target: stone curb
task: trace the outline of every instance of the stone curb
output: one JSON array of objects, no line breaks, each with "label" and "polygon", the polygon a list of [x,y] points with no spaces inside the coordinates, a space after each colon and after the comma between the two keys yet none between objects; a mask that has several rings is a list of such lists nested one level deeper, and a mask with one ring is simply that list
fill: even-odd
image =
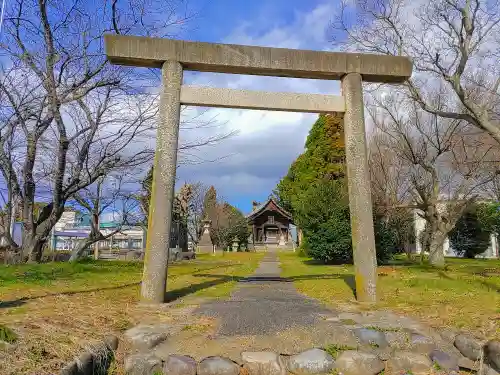
[{"label": "stone curb", "polygon": [[[359,375],[376,375],[385,370],[385,374],[392,374],[394,370],[398,374],[410,371],[429,374],[457,374],[460,368],[475,372],[479,370],[480,361],[469,357],[477,358],[478,350],[483,351],[483,373],[489,375],[499,375],[497,364],[500,357],[500,342],[496,341],[483,342],[471,336],[460,334],[454,345],[463,356],[460,358],[445,351],[435,349],[418,353],[418,351],[403,351],[396,348],[377,348],[369,350],[364,346],[360,346],[357,350],[341,349],[333,357],[328,351],[316,348],[310,349],[294,355],[283,355],[273,352],[249,352],[245,351],[241,353],[241,363],[237,363],[228,358],[220,357],[208,357],[198,362],[189,356],[170,355],[165,362],[150,352],[136,353],[126,359],[127,364],[126,375],[168,375],[284,375],[288,374],[297,375],[321,375],[330,374],[335,371],[340,374]],[[145,363],[154,367],[145,370]],[[158,372],[157,368],[163,368],[164,372]],[[73,375],[69,372],[61,375]],[[379,355],[382,349],[384,356]],[[137,366],[133,365],[134,360]],[[78,372],[75,375],[83,374]]]}]

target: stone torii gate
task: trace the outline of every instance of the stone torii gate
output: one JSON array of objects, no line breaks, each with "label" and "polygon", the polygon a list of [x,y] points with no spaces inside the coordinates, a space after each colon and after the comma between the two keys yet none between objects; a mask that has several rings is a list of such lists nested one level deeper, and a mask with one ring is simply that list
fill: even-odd
[{"label": "stone torii gate", "polygon": [[[377,272],[369,171],[367,159],[362,82],[401,83],[411,76],[412,64],[409,58],[366,54],[329,52],[194,42],[157,38],[117,35],[105,35],[106,54],[110,62],[115,64],[162,69],[162,83],[151,199],[149,213],[149,222],[141,295],[144,302],[163,303],[166,289],[167,258],[175,180],[180,116],[180,105],[185,105],[321,113],[342,112],[344,116],[347,173],[357,300],[363,302],[375,302]],[[183,70],[333,80],[342,80],[342,96],[290,93],[275,93],[218,88],[186,86],[182,84]]]}]

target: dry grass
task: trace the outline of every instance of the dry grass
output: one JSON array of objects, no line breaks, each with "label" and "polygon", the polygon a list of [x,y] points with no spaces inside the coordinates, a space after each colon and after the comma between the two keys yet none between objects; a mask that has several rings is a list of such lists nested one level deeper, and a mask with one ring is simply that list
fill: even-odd
[{"label": "dry grass", "polygon": [[[447,326],[472,331],[490,338],[500,338],[500,260],[488,260],[448,259],[446,270],[438,270],[417,264],[407,265],[401,263],[379,267],[378,290],[379,301],[376,308],[386,308],[415,317],[434,326]],[[297,257],[295,254],[281,253],[283,276],[292,278],[298,290],[306,295],[318,299],[327,305],[347,308],[364,308],[356,304],[352,287],[354,275],[352,266],[339,266],[318,264],[309,259]]]},{"label": "dry grass", "polygon": [[[142,273],[142,263],[132,262],[101,261],[75,264],[53,263],[38,265],[0,266],[0,323],[12,328],[20,336],[15,349],[0,353],[0,371],[1,375],[28,374],[43,375],[57,373],[61,365],[72,359],[88,342],[111,333],[119,336],[128,328],[142,321],[171,321],[177,317],[186,318],[182,310],[182,302],[175,306],[154,308],[138,304],[139,284]],[[224,297],[229,294],[239,277],[249,275],[256,267],[262,254],[248,253],[230,253],[223,256],[201,256],[198,260],[171,265],[169,269],[167,298],[172,301],[191,300],[195,297],[208,298]],[[124,347],[122,347],[116,362],[121,362]],[[121,374],[120,365],[112,373]]]}]

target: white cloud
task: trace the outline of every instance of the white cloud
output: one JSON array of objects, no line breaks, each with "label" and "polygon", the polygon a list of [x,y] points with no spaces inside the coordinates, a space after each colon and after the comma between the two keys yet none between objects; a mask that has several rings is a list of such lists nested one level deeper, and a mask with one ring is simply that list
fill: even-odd
[{"label": "white cloud", "polygon": [[[200,158],[212,160],[219,158],[224,158],[214,163],[182,167],[179,171],[179,182],[190,181],[199,181],[215,186],[221,195],[231,200],[248,196],[248,200],[265,198],[283,175],[285,175],[290,164],[303,149],[305,138],[316,116],[311,114],[242,110],[210,109],[201,116],[207,119],[215,117],[224,128],[238,131],[238,135],[214,147],[199,150]],[[294,19],[286,25],[279,27],[270,24],[267,29],[260,22],[258,30],[254,29],[252,19],[242,24],[220,42],[226,43],[267,46],[286,48],[326,50],[330,46],[326,37],[326,30],[335,11],[334,3],[329,2],[320,5],[306,13],[295,12]],[[335,81],[324,81],[286,78],[186,72],[185,79],[186,84],[279,92],[326,93],[339,94],[339,83]],[[194,131],[192,135],[183,134],[184,139],[201,136]]]}]

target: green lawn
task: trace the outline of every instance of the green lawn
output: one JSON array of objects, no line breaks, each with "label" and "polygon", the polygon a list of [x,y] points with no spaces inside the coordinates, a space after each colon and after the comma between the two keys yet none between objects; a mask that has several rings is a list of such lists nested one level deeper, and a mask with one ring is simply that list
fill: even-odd
[{"label": "green lawn", "polygon": [[[500,338],[500,260],[489,260],[447,259],[447,266],[445,270],[438,270],[418,264],[404,265],[401,260],[393,265],[379,267],[378,290],[379,301],[376,308],[388,308],[398,312],[414,316],[435,326],[448,326],[476,332],[491,338]],[[291,253],[280,253],[283,276],[292,278],[298,290],[303,293],[333,307],[351,307],[356,303],[352,287],[354,276],[352,266],[339,266],[319,264],[311,259],[301,258]],[[365,308],[359,304],[358,308]]]},{"label": "green lawn", "polygon": [[[73,356],[76,348],[83,342],[111,333],[120,335],[123,331],[147,318],[165,321],[171,319],[169,311],[138,304],[143,264],[140,262],[102,261],[91,261],[76,264],[62,263],[52,263],[33,265],[0,266],[0,323],[14,329],[19,337],[18,349],[8,353],[7,361],[0,360],[0,374],[32,374],[36,368],[36,375],[53,373],[64,362]],[[170,301],[191,301],[195,303],[198,298],[213,298],[228,296],[239,278],[251,274],[257,266],[262,254],[252,253],[228,253],[215,255],[201,255],[195,260],[169,265],[166,299]]]}]

